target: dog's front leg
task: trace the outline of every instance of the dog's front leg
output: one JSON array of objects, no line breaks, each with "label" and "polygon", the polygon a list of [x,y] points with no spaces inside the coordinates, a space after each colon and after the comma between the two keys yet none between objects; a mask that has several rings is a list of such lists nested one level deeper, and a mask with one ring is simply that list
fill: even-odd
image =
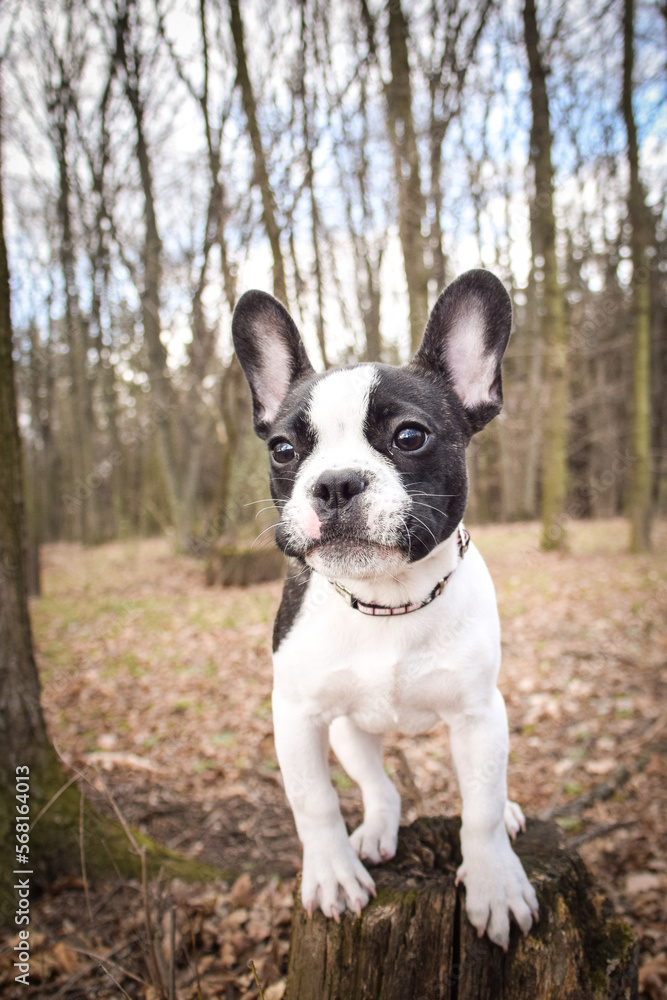
[{"label": "dog's front leg", "polygon": [[465,713],[450,726],[451,745],[463,803],[462,814],[461,845],[463,860],[456,879],[466,884],[466,913],[480,936],[486,931],[492,940],[506,950],[509,942],[509,917],[510,911],[525,934],[530,929],[533,917],[538,918],[537,898],[518,858],[511,847],[504,819],[507,797],[506,773],[508,750],[508,734],[505,708],[501,693],[496,688],[487,706],[472,713]]},{"label": "dog's front leg", "polygon": [[359,914],[375,891],[374,882],[357,857],[349,841],[335,792],[330,781],[328,769],[328,725],[321,720],[311,715],[300,705],[274,689],[273,696],[273,714],[276,748],[286,791],[294,816],[298,834],[303,846],[302,902],[310,914],[319,906],[325,915],[336,919],[347,908]]}]

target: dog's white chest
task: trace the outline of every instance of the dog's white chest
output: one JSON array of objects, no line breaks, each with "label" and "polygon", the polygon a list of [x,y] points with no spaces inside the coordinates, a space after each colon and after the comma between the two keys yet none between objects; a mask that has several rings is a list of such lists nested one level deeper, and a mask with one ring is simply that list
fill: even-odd
[{"label": "dog's white chest", "polygon": [[[480,636],[486,634],[493,645],[497,642],[492,618],[490,630],[466,626],[455,587],[443,598],[417,612],[397,618],[378,619],[350,609],[326,581],[314,575],[304,603],[304,613],[274,657],[276,687],[302,703],[307,713],[329,723],[339,716],[350,716],[363,731],[377,733],[396,730],[409,734],[426,731],[469,699],[474,690],[475,652],[468,643],[479,644]],[[462,565],[457,572],[466,573]]]},{"label": "dog's white chest", "polygon": [[366,660],[364,664],[351,662],[348,666],[330,670],[312,692],[327,723],[342,715],[349,716],[364,732],[379,733],[395,730],[410,734],[426,731],[438,722],[439,716],[424,695],[424,677],[419,678],[420,670],[416,663],[397,662],[388,656],[383,658],[376,649],[374,658]]}]

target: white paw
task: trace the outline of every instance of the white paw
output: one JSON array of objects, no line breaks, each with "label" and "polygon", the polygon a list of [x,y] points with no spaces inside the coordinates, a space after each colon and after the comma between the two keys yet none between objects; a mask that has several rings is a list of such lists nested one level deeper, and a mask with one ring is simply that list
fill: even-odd
[{"label": "white paw", "polygon": [[464,852],[464,860],[457,873],[457,883],[463,881],[466,887],[466,911],[480,938],[486,930],[491,941],[508,950],[511,913],[525,935],[534,921],[538,921],[538,906],[536,894],[525,873],[519,859],[513,851],[503,829],[500,835],[484,842],[472,842]]},{"label": "white paw", "polygon": [[398,826],[398,818],[383,811],[367,814],[363,822],[353,833],[350,837],[351,846],[359,857],[374,864],[379,864],[389,860],[394,857],[397,848]]},{"label": "white paw", "polygon": [[338,921],[340,915],[347,908],[359,915],[368,902],[371,895],[376,896],[374,881],[353,852],[346,835],[334,845],[320,845],[304,848],[303,870],[301,896],[303,905],[310,915],[318,908],[328,917]]},{"label": "white paw", "polygon": [[513,801],[507,800],[504,811],[504,821],[505,827],[510,837],[514,840],[519,832],[525,832],[526,828],[525,819],[524,815],[519,805]]}]

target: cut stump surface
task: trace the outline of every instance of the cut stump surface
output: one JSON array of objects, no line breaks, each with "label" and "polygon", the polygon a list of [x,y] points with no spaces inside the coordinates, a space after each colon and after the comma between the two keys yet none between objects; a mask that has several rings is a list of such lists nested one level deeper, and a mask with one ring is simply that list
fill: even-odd
[{"label": "cut stump surface", "polygon": [[478,935],[465,914],[465,889],[455,887],[455,872],[460,863],[459,818],[422,818],[400,831],[398,853],[390,864],[371,868],[378,894],[359,918],[347,912],[338,925],[318,912],[310,920],[300,904],[300,883],[296,889],[286,1000],[632,1000],[637,997],[637,946],[630,927],[616,915],[609,900],[601,893],[579,855],[566,847],[563,833],[555,823],[529,819],[526,833],[518,837],[515,848],[537,892],[540,905],[540,921],[525,938],[514,924],[508,954]]}]

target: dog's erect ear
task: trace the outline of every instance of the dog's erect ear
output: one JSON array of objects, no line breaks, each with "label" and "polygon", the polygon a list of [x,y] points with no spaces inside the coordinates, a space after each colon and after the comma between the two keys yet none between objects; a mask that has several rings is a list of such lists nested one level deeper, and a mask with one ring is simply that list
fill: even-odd
[{"label": "dog's erect ear", "polygon": [[281,404],[291,385],[299,376],[313,371],[296,325],[283,305],[270,294],[257,290],[245,292],[237,303],[232,320],[233,341],[237,355],[251,389],[255,430],[260,438],[266,438]]},{"label": "dog's erect ear", "polygon": [[501,362],[510,334],[512,314],[510,298],[501,281],[488,270],[478,269],[466,272],[449,285],[437,300],[429,318],[422,343],[411,364],[421,369],[434,370],[445,377],[459,398],[473,434],[479,430],[500,411],[502,404]]}]

